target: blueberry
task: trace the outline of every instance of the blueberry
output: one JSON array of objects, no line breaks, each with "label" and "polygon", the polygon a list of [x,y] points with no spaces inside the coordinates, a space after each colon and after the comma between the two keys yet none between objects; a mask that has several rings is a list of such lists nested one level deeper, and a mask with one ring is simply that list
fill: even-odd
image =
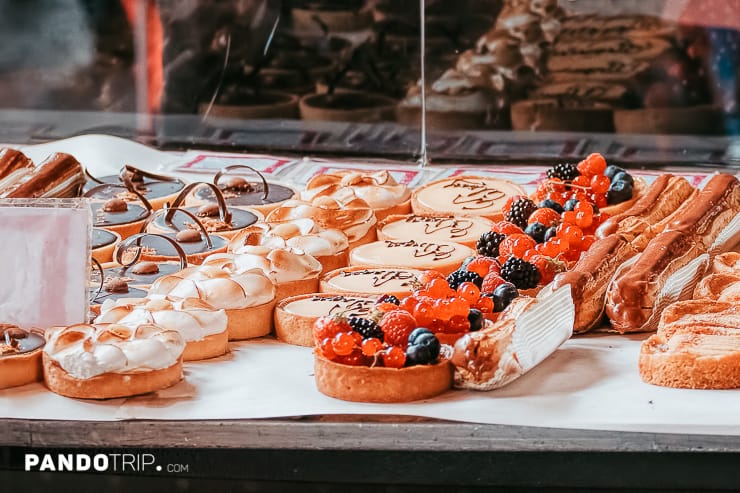
[{"label": "blueberry", "polygon": [[530,223],[525,230],[525,233],[535,240],[538,243],[543,243],[546,232],[548,229],[546,226],[538,222]]},{"label": "blueberry", "polygon": [[494,304],[494,312],[499,312],[504,310],[519,294],[517,289],[512,283],[505,283],[500,285],[495,289],[493,294]]},{"label": "blueberry", "polygon": [[554,210],[559,213],[563,213],[563,206],[562,206],[557,202],[553,200],[549,199],[544,199],[546,200],[541,201],[539,205],[537,206],[540,208],[549,208]]},{"label": "blueberry", "polygon": [[546,242],[555,237],[557,233],[557,228],[556,226],[552,226],[546,230],[543,238],[544,242]]},{"label": "blueberry", "polygon": [[474,308],[470,308],[468,315],[468,320],[470,324],[470,331],[477,331],[481,329],[483,325],[483,316],[481,311]]},{"label": "blueberry", "polygon": [[633,191],[633,187],[631,183],[624,181],[615,181],[610,186],[606,196],[608,205],[612,205],[624,202],[632,198]]},{"label": "blueberry", "polygon": [[468,264],[473,261],[476,257],[475,255],[468,257],[464,259],[461,265],[457,270],[464,271],[468,270],[467,269]]},{"label": "blueberry", "polygon": [[617,173],[611,181],[612,183],[621,181],[631,183],[629,184],[634,185],[634,180],[632,176],[626,172],[622,171],[624,172],[621,172]]},{"label": "blueberry", "polygon": [[609,165],[606,169],[604,175],[608,177],[610,181],[614,181],[614,179],[615,175],[621,172],[625,172],[626,171],[622,168],[614,165]]},{"label": "blueberry", "polygon": [[434,362],[438,357],[440,350],[440,344],[438,339],[429,329],[423,328],[416,328],[409,336],[409,343],[406,352],[406,362],[407,366],[419,364],[428,364]]},{"label": "blueberry", "polygon": [[573,211],[577,205],[578,204],[578,200],[574,198],[567,200],[565,204],[564,205],[564,211]]}]

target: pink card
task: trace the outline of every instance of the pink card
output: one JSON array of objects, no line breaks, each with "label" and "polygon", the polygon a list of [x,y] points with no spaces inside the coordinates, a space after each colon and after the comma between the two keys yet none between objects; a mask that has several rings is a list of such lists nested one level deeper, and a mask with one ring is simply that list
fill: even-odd
[{"label": "pink card", "polygon": [[15,199],[11,200],[0,200],[0,302],[0,323],[16,324],[22,327],[36,327],[44,329],[58,325],[67,325],[85,322],[88,309],[87,288],[90,260],[91,214],[87,201],[76,199]]}]

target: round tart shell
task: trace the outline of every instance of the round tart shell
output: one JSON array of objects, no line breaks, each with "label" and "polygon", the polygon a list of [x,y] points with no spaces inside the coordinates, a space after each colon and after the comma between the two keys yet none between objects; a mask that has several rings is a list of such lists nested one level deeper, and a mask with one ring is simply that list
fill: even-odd
[{"label": "round tart shell", "polygon": [[273,310],[276,301],[273,298],[270,302],[255,306],[239,309],[225,309],[228,320],[227,328],[228,340],[242,340],[265,336],[271,333]]},{"label": "round tart shell", "polygon": [[[446,210],[434,209],[425,205],[420,202],[418,197],[420,193],[429,187],[455,179],[488,179],[485,177],[470,175],[462,175],[458,176],[445,178],[433,181],[418,188],[412,193],[411,202],[413,214],[422,215],[479,215],[487,218],[495,222],[503,220],[503,215],[500,209],[489,211],[484,214],[475,214],[471,212],[467,212],[454,210]],[[513,182],[506,180],[499,180],[506,183],[509,187],[514,189],[514,193],[507,196],[518,195],[527,196],[526,191],[519,185]],[[506,201],[502,200],[502,207]]]},{"label": "round tart shell", "polygon": [[[405,239],[399,237],[389,236],[383,233],[383,228],[389,224],[399,221],[411,216],[419,216],[421,215],[407,214],[396,214],[388,216],[381,222],[377,225],[377,236],[379,241],[388,240],[399,241]],[[448,239],[444,241],[454,242],[466,246],[475,250],[478,239],[477,237],[466,241],[456,241],[453,239]],[[461,218],[470,218],[488,220],[482,216],[469,216],[458,214],[452,217]],[[423,215],[426,217],[433,217],[446,218],[451,216],[438,214]],[[494,223],[490,223],[492,227]],[[408,239],[412,238],[404,238]]]},{"label": "round tart shell", "polygon": [[[319,293],[331,293],[353,295],[361,294],[362,295],[378,295],[378,291],[370,292],[364,292],[355,290],[346,290],[334,285],[329,284],[330,280],[344,272],[351,272],[360,270],[379,269],[385,268],[390,269],[403,269],[398,267],[392,267],[388,266],[382,267],[364,265],[360,266],[352,266],[331,271],[321,277],[319,285]],[[393,295],[400,299],[412,294],[414,288],[410,286],[408,290],[396,291],[384,291],[384,294]],[[425,269],[414,269],[423,271]]]},{"label": "round tart shell", "polygon": [[[289,344],[308,347],[314,347],[313,334],[313,325],[318,317],[302,315],[288,312],[284,309],[288,304],[315,296],[318,293],[313,292],[284,299],[275,305],[274,316],[274,320],[275,334],[278,339]],[[327,297],[340,294],[350,296],[354,296],[366,298],[370,298],[372,296],[365,293],[326,293]]]},{"label": "round tart shell", "polygon": [[196,361],[208,359],[220,356],[224,354],[228,351],[228,345],[229,335],[228,330],[223,332],[209,335],[198,341],[186,341],[186,345],[182,357],[183,361]]},{"label": "round tart shell", "polygon": [[113,231],[109,231],[116,236],[115,241],[107,245],[98,248],[92,249],[91,254],[93,258],[102,264],[108,263],[112,261],[114,251],[117,246],[121,241],[121,236],[117,233]]},{"label": "round tart shell", "polygon": [[407,200],[394,206],[386,208],[380,209],[375,209],[374,211],[378,222],[385,220],[388,217],[394,215],[401,215],[410,214],[412,209],[411,206],[411,200],[410,196]]},{"label": "round tart shell", "polygon": [[148,393],[170,387],[183,379],[182,359],[178,359],[176,363],[166,368],[148,371],[124,373],[107,373],[87,379],[79,379],[70,375],[55,361],[44,352],[43,357],[44,382],[51,391],[67,397],[87,399],[104,399],[126,397]]},{"label": "round tart shell", "polygon": [[405,402],[431,398],[443,393],[452,387],[453,377],[453,366],[446,360],[433,365],[418,365],[398,369],[382,367],[352,366],[333,362],[316,354],[314,368],[315,381],[318,390],[328,396],[347,401],[382,403]]},{"label": "round tart shell", "polygon": [[279,283],[275,283],[275,296],[276,304],[287,298],[317,292],[319,288],[319,275],[312,277]]},{"label": "round tart shell", "polygon": [[0,357],[0,389],[15,387],[42,380],[43,376],[42,360],[43,346],[32,351],[22,353],[6,355]]}]

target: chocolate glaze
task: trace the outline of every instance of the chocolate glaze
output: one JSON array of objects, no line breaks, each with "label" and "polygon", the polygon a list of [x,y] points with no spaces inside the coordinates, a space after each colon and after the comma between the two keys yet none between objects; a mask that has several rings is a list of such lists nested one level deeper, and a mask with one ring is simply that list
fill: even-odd
[{"label": "chocolate glaze", "polygon": [[[225,231],[232,231],[242,229],[255,223],[258,221],[258,217],[254,214],[248,211],[240,209],[230,209],[232,216],[231,226],[222,230]],[[181,212],[175,211],[171,221],[178,230],[183,230],[188,229],[188,225],[193,223],[193,219]],[[164,216],[160,215],[154,219],[153,223],[159,228],[166,230],[171,228],[165,223]],[[199,207],[184,208],[193,214],[197,215]],[[208,229],[207,223],[203,225]]]},{"label": "chocolate glaze", "polygon": [[464,237],[474,225],[473,221],[469,219],[456,218],[452,216],[446,217],[438,217],[413,215],[405,218],[403,222],[410,223],[424,223],[424,234],[431,235],[442,230],[449,230],[449,238],[455,238]]},{"label": "chocolate glaze", "polygon": [[728,174],[719,174],[714,176],[693,201],[686,203],[677,219],[670,223],[665,231],[654,238],[634,265],[623,274],[608,294],[610,303],[609,316],[615,324],[627,327],[641,327],[650,316],[655,293],[661,288],[656,282],[671,262],[693,251],[702,252],[714,241],[717,231],[713,224],[727,207],[737,211],[740,206],[740,186],[736,177]]},{"label": "chocolate glaze", "polygon": [[93,250],[107,246],[113,244],[117,239],[116,235],[104,229],[98,228],[93,228],[92,233],[92,242],[91,246]]},{"label": "chocolate glaze", "polygon": [[17,355],[34,351],[44,346],[45,342],[44,337],[40,334],[34,331],[25,330],[13,325],[0,324],[0,357]]},{"label": "chocolate glaze", "polygon": [[[148,177],[143,177],[143,181],[132,181],[136,191],[143,195],[149,199],[154,199],[168,196],[176,194],[184,188],[185,184],[181,180],[165,181],[160,181],[152,179]],[[104,198],[111,198],[126,191],[114,188],[107,188],[95,195]],[[120,184],[121,180],[119,176],[115,175],[111,175],[98,178],[102,183],[116,184]],[[100,184],[90,179],[85,184],[84,190],[88,190]]]},{"label": "chocolate glaze", "polygon": [[137,274],[133,272],[133,268],[130,268],[124,272],[122,267],[111,268],[104,270],[104,277],[122,277],[131,279],[131,284],[151,284],[158,278],[165,275],[173,274],[179,271],[180,267],[178,263],[158,263],[159,272],[148,274]]},{"label": "chocolate glaze", "polygon": [[17,150],[9,148],[2,148],[0,151],[0,180],[8,176],[15,171],[22,168],[32,168],[33,164],[31,160],[21,152]]},{"label": "chocolate glaze", "polygon": [[[376,301],[372,299],[358,299],[355,297],[348,297],[341,295],[325,295],[317,294],[312,296],[311,301],[321,301],[336,302],[336,304],[331,308],[327,314],[330,315],[340,314],[342,311],[344,316],[349,317],[361,317],[367,315],[372,309]],[[342,305],[344,303],[349,303],[346,307]]]},{"label": "chocolate glaze", "polygon": [[93,216],[94,225],[100,227],[120,225],[139,221],[147,218],[150,214],[147,209],[137,204],[129,203],[126,211],[120,212],[106,212],[103,210],[104,202],[92,202],[90,205]]},{"label": "chocolate glaze", "polygon": [[[148,236],[141,239],[141,246],[145,248],[150,248],[156,250],[157,255],[176,258],[179,256],[172,245],[164,239],[153,236]],[[200,242],[184,243],[178,243],[187,255],[191,255],[201,253],[208,251],[207,245],[203,237]],[[211,239],[214,251],[226,245],[227,240],[222,237],[211,235]],[[164,235],[176,240],[176,233],[168,233]]]},{"label": "chocolate glaze", "polygon": [[77,176],[79,177],[79,184],[71,183],[69,190],[61,191],[59,196],[72,196],[71,192],[84,182],[84,172],[80,163],[72,155],[61,153],[55,153],[47,158],[44,162],[37,166],[31,178],[7,195],[7,198],[35,198],[44,196],[50,190],[60,184]]},{"label": "chocolate glaze", "polygon": [[[284,186],[272,183],[269,184],[268,195],[266,199],[262,200],[264,191],[261,183],[251,183],[251,189],[247,191],[224,187],[222,183],[220,187],[228,204],[236,206],[245,206],[278,203],[293,198],[296,193],[291,189]],[[213,192],[209,189],[205,187],[200,187],[194,192],[194,196],[200,200],[211,201],[215,200]]]},{"label": "chocolate glaze", "polygon": [[455,250],[455,245],[447,245],[428,242],[423,242],[419,243],[413,240],[403,241],[386,240],[385,243],[388,248],[404,247],[410,247],[414,248],[414,258],[422,258],[432,256],[432,261],[436,261],[448,259],[450,258]]},{"label": "chocolate glaze", "polygon": [[478,180],[469,178],[455,178],[449,183],[443,186],[443,188],[455,188],[463,190],[453,200],[453,204],[458,205],[463,205],[463,209],[472,210],[476,210],[489,208],[493,206],[497,200],[505,197],[505,193],[495,188],[487,186],[483,179]]}]

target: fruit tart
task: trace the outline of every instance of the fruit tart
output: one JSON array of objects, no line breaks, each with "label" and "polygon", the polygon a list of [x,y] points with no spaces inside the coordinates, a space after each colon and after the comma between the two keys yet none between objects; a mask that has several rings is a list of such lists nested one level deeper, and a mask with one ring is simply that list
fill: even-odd
[{"label": "fruit tart", "polygon": [[227,315],[223,309],[217,309],[197,298],[173,299],[143,299],[108,301],[102,306],[100,315],[94,320],[95,324],[113,323],[123,325],[133,329],[143,324],[154,324],[164,329],[178,332],[186,343],[182,356],[183,361],[196,361],[220,356],[226,353],[228,349]]},{"label": "fruit tart", "polygon": [[[222,169],[214,176],[213,185],[221,191],[228,205],[234,208],[245,208],[266,215],[286,201],[297,197],[296,191],[286,185],[268,182],[263,175],[253,168],[245,165],[231,165]],[[205,186],[199,186],[194,188],[186,201],[187,207],[199,207],[216,199],[213,189]],[[256,174],[259,179],[257,182],[250,182],[243,175]]]},{"label": "fruit tart", "polygon": [[447,359],[440,355],[441,343],[429,329],[419,326],[411,314],[391,303],[384,303],[392,307],[386,308],[381,305],[369,318],[333,316],[324,316],[317,319],[313,327],[315,350],[314,376],[318,390],[328,396],[344,400],[362,402],[405,402],[431,398],[450,389],[452,384],[452,367]]},{"label": "fruit tart", "polygon": [[318,175],[310,179],[301,195],[301,199],[308,201],[320,196],[336,197],[345,202],[354,197],[358,197],[370,205],[379,221],[392,214],[406,214],[412,211],[410,202],[411,192],[405,185],[399,184],[387,170],[382,170],[373,172],[357,170],[345,170],[332,173]]},{"label": "fruit tart", "polygon": [[53,392],[68,397],[88,399],[103,399],[125,397],[157,391],[173,385],[183,379],[182,355],[186,344],[178,332],[164,329],[152,324],[144,324],[134,328],[116,324],[80,324],[52,329],[46,332],[47,341],[42,356],[45,384]]},{"label": "fruit tart", "polygon": [[313,324],[321,316],[341,315],[348,317],[363,317],[368,315],[374,307],[377,296],[361,294],[325,293],[310,293],[286,298],[276,304],[274,316],[275,334],[279,340],[290,344],[313,347]]},{"label": "fruit tart", "polygon": [[2,324],[0,328],[0,389],[18,386],[42,380],[41,352],[45,343],[42,331],[33,329],[28,330],[12,325]]},{"label": "fruit tart", "polygon": [[[231,238],[263,218],[262,214],[258,211],[245,208],[236,208],[228,206],[220,189],[211,183],[196,182],[188,184],[167,208],[167,212],[163,214],[157,214],[147,225],[147,232],[165,234],[174,231],[183,231],[189,229],[193,229],[197,227],[191,219],[193,215],[197,217],[208,233],[215,233],[225,238]],[[180,208],[186,198],[195,187],[202,187],[210,189],[215,197],[215,201],[206,202],[199,206]]]},{"label": "fruit tart", "polygon": [[275,289],[271,280],[258,269],[237,273],[210,264],[196,267],[190,267],[172,275],[160,277],[151,287],[147,296],[151,299],[161,299],[166,298],[171,300],[196,298],[218,309],[224,309],[228,318],[228,328],[229,340],[239,340],[263,336],[270,333],[272,322],[272,312],[275,302]]}]

